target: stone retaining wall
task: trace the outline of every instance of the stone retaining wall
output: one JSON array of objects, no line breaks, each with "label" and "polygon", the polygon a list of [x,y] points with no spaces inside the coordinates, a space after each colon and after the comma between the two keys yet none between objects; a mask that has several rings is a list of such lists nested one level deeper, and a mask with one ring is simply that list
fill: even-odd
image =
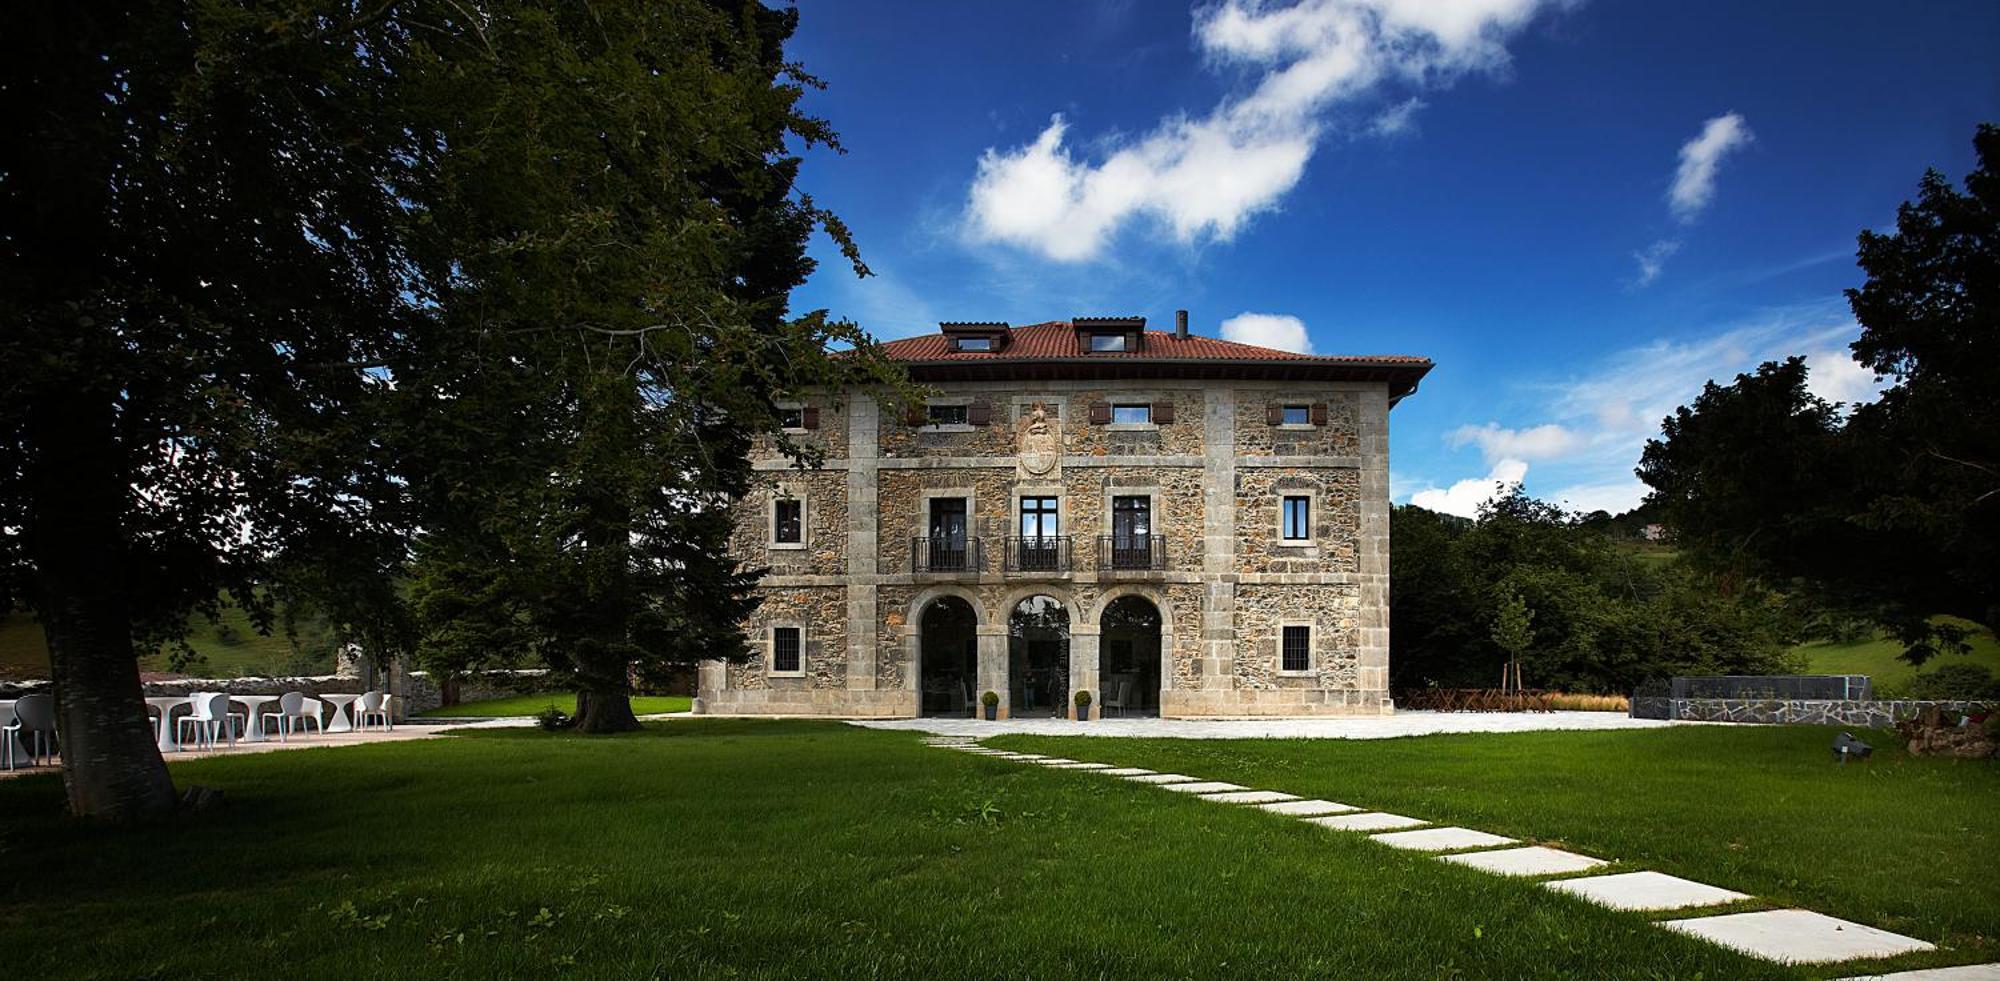
[{"label": "stone retaining wall", "polygon": [[1991,711],[1995,705],[1971,701],[1874,700],[1870,701],[1810,700],[1675,699],[1663,697],[1632,698],[1631,716],[1637,718],[1660,718],[1677,720],[1769,724],[1837,725],[1864,728],[1890,728],[1898,721],[1910,719],[1926,708],[1935,707],[1946,714]]}]

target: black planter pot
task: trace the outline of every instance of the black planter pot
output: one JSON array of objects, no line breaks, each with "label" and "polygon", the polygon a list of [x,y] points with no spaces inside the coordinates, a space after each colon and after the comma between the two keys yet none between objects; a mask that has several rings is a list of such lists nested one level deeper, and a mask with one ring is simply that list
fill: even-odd
[{"label": "black planter pot", "polygon": [[988,705],[984,707],[985,719],[988,721],[997,721],[997,705]]}]

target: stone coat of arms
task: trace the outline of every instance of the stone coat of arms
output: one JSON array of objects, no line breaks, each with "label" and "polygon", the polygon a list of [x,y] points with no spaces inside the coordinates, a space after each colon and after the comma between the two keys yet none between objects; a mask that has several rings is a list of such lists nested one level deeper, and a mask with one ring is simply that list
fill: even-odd
[{"label": "stone coat of arms", "polygon": [[1021,468],[1032,476],[1046,476],[1056,469],[1061,457],[1061,442],[1059,434],[1049,420],[1044,404],[1037,403],[1017,422],[1018,454]]}]

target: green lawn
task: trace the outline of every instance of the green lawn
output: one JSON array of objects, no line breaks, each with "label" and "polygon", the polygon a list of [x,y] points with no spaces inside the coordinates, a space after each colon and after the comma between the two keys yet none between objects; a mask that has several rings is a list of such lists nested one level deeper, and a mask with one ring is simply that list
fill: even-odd
[{"label": "green lawn", "polygon": [[[1899,658],[1904,646],[1893,640],[1878,638],[1849,644],[1820,641],[1800,645],[1795,650],[1805,657],[1809,674],[1863,674],[1871,676],[1877,697],[1893,697],[1903,692],[1920,671]],[[1921,670],[1928,672],[1940,666],[1961,663],[1980,664],[2000,675],[2000,644],[1990,632],[1980,631],[1971,638],[1972,650],[1968,655],[1944,654],[1928,660]]]},{"label": "green lawn", "polygon": [[913,735],[802,721],[686,720],[611,739],[499,730],[434,741],[176,762],[177,781],[225,788],[229,806],[197,821],[149,831],[94,831],[55,818],[60,788],[48,776],[0,783],[0,945],[19,977],[246,976],[280,964],[286,977],[1139,977],[1800,977],[1555,894],[1243,808],[1227,808],[1086,773],[1058,772],[921,747]]},{"label": "green lawn", "polygon": [[1213,741],[1003,737],[994,746],[1184,773],[1334,800],[1551,843],[1743,891],[1778,904],[1799,906],[1957,947],[1953,961],[2000,958],[2000,878],[1993,874],[2000,836],[2000,764],[1909,758],[1888,732],[1860,733],[1877,747],[1873,761],[1842,767],[1829,760],[1834,728],[1688,726],[1646,731],[1445,736],[1388,740]]},{"label": "green lawn", "polygon": [[[279,625],[270,636],[260,635],[240,608],[225,607],[217,624],[198,616],[190,619],[188,640],[200,659],[184,668],[185,673],[213,677],[266,676],[331,673],[334,667],[331,641],[309,627],[301,631],[297,649]],[[42,627],[27,613],[0,614],[0,678],[48,678],[48,654]],[[161,653],[141,659],[142,669],[150,671],[170,671],[167,654]]]},{"label": "green lawn", "polygon": [[[557,693],[534,693],[460,704],[436,709],[424,715],[431,718],[462,718],[536,715],[550,707],[558,708],[567,714],[575,714],[577,698],[573,692]],[[692,699],[686,696],[636,696],[632,700],[633,712],[642,715],[690,711]]]}]

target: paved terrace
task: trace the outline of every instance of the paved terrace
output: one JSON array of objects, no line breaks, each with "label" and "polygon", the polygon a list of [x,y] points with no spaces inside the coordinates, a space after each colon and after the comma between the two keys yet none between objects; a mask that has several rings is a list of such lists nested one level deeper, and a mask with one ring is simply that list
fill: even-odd
[{"label": "paved terrace", "polygon": [[1391,716],[1300,719],[1187,720],[1148,718],[1113,718],[1081,723],[1064,719],[1041,718],[988,721],[963,718],[935,718],[857,721],[853,724],[871,728],[925,732],[937,735],[981,738],[1009,734],[1143,738],[1224,739],[1268,738],[1291,739],[1376,739],[1456,733],[1495,733],[1562,730],[1595,731],[1656,728],[1685,723],[1631,718],[1621,713],[1569,711],[1544,713],[1445,713],[1422,711],[1400,711]]}]

